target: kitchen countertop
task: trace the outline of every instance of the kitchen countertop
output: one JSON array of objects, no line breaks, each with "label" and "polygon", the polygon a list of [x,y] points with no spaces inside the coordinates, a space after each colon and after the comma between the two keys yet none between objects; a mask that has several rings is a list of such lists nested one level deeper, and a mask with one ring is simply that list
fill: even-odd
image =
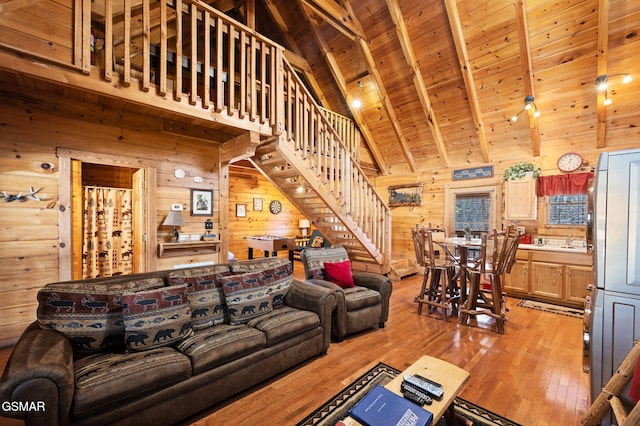
[{"label": "kitchen countertop", "polygon": [[540,245],[534,244],[519,244],[518,248],[525,250],[551,251],[555,252],[576,253],[581,253],[583,254],[588,253],[586,247],[570,246],[562,246],[547,244]]}]

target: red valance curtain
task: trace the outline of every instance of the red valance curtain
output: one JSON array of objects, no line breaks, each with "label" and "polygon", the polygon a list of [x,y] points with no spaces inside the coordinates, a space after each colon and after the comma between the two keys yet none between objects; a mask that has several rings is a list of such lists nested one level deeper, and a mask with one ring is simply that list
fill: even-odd
[{"label": "red valance curtain", "polygon": [[547,176],[540,176],[537,180],[537,195],[540,196],[565,195],[587,194],[589,179],[594,177],[594,173],[579,173],[575,174],[571,174]]}]

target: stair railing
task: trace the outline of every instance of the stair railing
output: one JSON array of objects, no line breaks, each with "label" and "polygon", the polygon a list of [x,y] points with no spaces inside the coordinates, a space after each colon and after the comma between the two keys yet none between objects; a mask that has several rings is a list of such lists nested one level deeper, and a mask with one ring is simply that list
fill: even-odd
[{"label": "stair railing", "polygon": [[287,143],[291,144],[304,160],[309,168],[314,170],[317,180],[313,184],[324,188],[342,208],[341,214],[348,215],[353,222],[370,240],[378,249],[388,264],[390,253],[390,243],[391,217],[390,210],[378,194],[334,128],[322,109],[318,106],[304,84],[298,77],[293,68],[283,57],[283,115],[280,127],[285,134]]}]

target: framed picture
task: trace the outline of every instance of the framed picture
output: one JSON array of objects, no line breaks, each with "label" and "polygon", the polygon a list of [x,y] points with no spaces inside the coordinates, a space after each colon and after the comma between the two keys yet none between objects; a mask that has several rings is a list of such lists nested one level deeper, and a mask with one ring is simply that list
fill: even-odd
[{"label": "framed picture", "polygon": [[246,204],[236,204],[236,217],[246,217],[247,213],[246,206]]},{"label": "framed picture", "polygon": [[421,196],[423,184],[408,184],[406,185],[397,185],[388,187],[389,195],[389,207],[406,206],[422,206],[422,201]]},{"label": "framed picture", "polygon": [[191,189],[191,216],[213,216],[213,191],[211,190]]},{"label": "framed picture", "polygon": [[253,210],[256,211],[262,211],[263,209],[263,199],[261,198],[253,198]]}]

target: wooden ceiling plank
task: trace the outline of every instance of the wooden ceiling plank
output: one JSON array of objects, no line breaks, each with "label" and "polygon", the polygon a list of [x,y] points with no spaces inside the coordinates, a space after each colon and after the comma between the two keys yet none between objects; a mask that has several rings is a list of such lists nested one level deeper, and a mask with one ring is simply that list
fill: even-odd
[{"label": "wooden ceiling plank", "polygon": [[444,164],[449,167],[449,160],[445,144],[434,112],[432,106],[428,92],[422,76],[420,65],[416,60],[416,56],[412,47],[409,35],[402,12],[399,5],[398,0],[386,0],[387,7],[394,23],[399,41],[402,47],[403,53],[408,66],[412,69],[412,77],[423,111],[439,152]]},{"label": "wooden ceiling plank", "polygon": [[284,19],[280,13],[274,1],[275,0],[262,0],[267,11],[282,34],[285,41],[291,50],[285,50],[285,57],[295,69],[301,72],[309,83],[312,91],[318,98],[322,105],[328,108],[332,109],[330,104],[327,98],[324,94],[320,85],[313,74],[308,63],[303,57],[296,40],[292,35]]},{"label": "wooden ceiling plank", "polygon": [[475,83],[469,57],[466,49],[465,40],[460,19],[455,0],[445,0],[444,2],[458,58],[458,61],[465,84],[466,92],[469,99],[470,106],[474,123],[475,123],[477,135],[482,152],[483,160],[488,163],[491,159],[488,143],[486,136],[485,127],[482,117],[478,96],[475,87]]},{"label": "wooden ceiling plank", "polygon": [[[597,62],[598,76],[608,74],[608,65],[607,61],[608,51],[609,19],[609,0],[599,0],[598,5],[598,57]],[[606,107],[604,103],[605,99],[605,93],[599,90],[597,95],[596,120],[596,148],[605,148],[607,144],[606,136],[607,130],[607,118]]]},{"label": "wooden ceiling plank", "polygon": [[354,25],[352,14],[349,14],[347,10],[340,7],[337,3],[332,0],[301,0],[302,4],[308,7],[323,18],[327,22],[350,39],[355,40],[357,37],[364,38],[362,31],[358,26]]},{"label": "wooden ceiling plank", "polygon": [[[389,120],[400,143],[402,153],[409,166],[410,172],[415,172],[417,168],[415,160],[411,152],[407,139],[404,135],[398,119],[393,105],[385,88],[384,82],[377,67],[368,43],[365,39],[357,37],[356,41],[367,62],[367,68],[370,74],[374,79],[376,83],[376,88],[379,96]],[[353,18],[354,23],[363,34],[364,32],[360,23],[357,19]],[[356,17],[348,2],[346,6],[351,16]]]},{"label": "wooden ceiling plank", "polygon": [[[342,95],[347,101],[352,114],[369,148],[374,159],[378,165],[381,174],[385,175],[389,174],[389,169],[386,160],[378,148],[368,127],[361,113],[356,109],[351,107],[351,100],[348,94],[346,81],[342,74],[335,58],[329,47],[316,26],[310,23],[311,32],[322,52],[329,69]],[[305,8],[301,8],[307,20],[311,22],[309,18],[308,13]]]},{"label": "wooden ceiling plank", "polygon": [[[516,19],[518,30],[517,29],[520,51],[521,64],[526,96],[535,96],[530,44],[528,30],[528,24],[526,14],[526,6],[524,0],[518,0],[516,3]],[[540,138],[537,120],[534,114],[536,109],[531,107],[528,111],[529,126],[531,135],[532,152],[535,157],[540,156]]]}]

